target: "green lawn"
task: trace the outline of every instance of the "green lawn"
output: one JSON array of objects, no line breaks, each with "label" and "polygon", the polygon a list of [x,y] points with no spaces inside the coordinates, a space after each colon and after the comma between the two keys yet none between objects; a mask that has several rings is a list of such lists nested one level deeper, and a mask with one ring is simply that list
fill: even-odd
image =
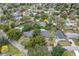
[{"label": "green lawn", "polygon": [[13,45],[10,44],[8,45],[9,49],[9,53],[13,56],[19,56],[23,54],[18,50],[18,49],[13,46]]},{"label": "green lawn", "polygon": [[65,51],[63,54],[63,56],[75,56],[75,55],[74,51]]},{"label": "green lawn", "polygon": [[75,39],[73,39],[73,40],[75,44],[75,45],[79,46],[79,41],[78,41]]},{"label": "green lawn", "polygon": [[65,46],[70,46],[70,44],[67,40],[63,40],[59,42],[60,45]]}]

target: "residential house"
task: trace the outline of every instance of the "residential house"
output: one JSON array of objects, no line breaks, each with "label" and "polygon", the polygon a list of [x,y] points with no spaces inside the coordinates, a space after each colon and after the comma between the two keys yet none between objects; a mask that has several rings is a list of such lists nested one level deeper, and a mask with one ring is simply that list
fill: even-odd
[{"label": "residential house", "polygon": [[26,31],[28,32],[23,32],[23,36],[30,37],[34,36],[33,35],[33,31]]},{"label": "residential house", "polygon": [[41,31],[41,35],[47,38],[51,37],[49,36],[49,32],[48,31],[44,29],[40,29]]},{"label": "residential house", "polygon": [[0,7],[0,17],[4,15],[3,12],[3,11]]},{"label": "residential house", "polygon": [[20,11],[17,11],[12,13],[13,17],[17,20],[21,20],[22,18]]},{"label": "residential house", "polygon": [[46,25],[46,23],[44,22],[39,22],[39,25],[43,27],[47,26]]}]

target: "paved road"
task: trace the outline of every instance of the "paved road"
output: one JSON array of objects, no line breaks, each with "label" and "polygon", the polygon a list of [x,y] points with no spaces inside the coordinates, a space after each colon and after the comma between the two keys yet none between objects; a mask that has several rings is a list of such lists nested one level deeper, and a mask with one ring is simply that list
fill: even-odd
[{"label": "paved road", "polygon": [[19,50],[25,54],[23,55],[29,55],[27,54],[28,50],[23,47],[25,46],[23,46],[16,41],[12,40],[9,39],[8,41]]}]

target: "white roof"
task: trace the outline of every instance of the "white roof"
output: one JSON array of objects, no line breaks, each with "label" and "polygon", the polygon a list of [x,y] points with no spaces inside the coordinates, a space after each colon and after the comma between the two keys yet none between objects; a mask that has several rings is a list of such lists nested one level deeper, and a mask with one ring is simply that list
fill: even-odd
[{"label": "white roof", "polygon": [[47,31],[44,29],[39,29],[42,31]]},{"label": "white roof", "polygon": [[66,33],[65,35],[69,38],[74,38],[79,37],[79,34],[77,33]]}]

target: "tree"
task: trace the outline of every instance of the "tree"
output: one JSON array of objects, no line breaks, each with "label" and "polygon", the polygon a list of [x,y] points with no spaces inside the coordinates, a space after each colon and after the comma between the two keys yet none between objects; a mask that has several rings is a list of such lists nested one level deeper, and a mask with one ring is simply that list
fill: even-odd
[{"label": "tree", "polygon": [[79,37],[77,38],[74,39],[79,42]]},{"label": "tree", "polygon": [[8,39],[4,37],[1,35],[0,36],[0,47],[4,45],[8,44]]},{"label": "tree", "polygon": [[63,46],[57,45],[58,46],[54,47],[51,53],[53,56],[62,56],[63,52],[64,54],[65,49],[63,48],[61,47]]},{"label": "tree", "polygon": [[11,29],[7,32],[8,38],[12,39],[17,40],[20,38],[21,34],[20,30],[18,29]]},{"label": "tree", "polygon": [[28,41],[26,46],[24,47],[33,47],[37,44],[42,46],[46,44],[45,39],[43,36],[38,35],[34,37],[31,37],[29,41]]},{"label": "tree", "polygon": [[9,26],[7,25],[0,24],[0,29],[5,30],[3,31],[8,31],[9,30]]},{"label": "tree", "polygon": [[35,23],[34,25],[33,23],[33,29],[40,29],[41,27],[41,26]]},{"label": "tree", "polygon": [[31,25],[24,25],[24,27],[22,31],[24,32],[29,31],[33,28],[32,27]]},{"label": "tree", "polygon": [[34,31],[33,36],[34,38],[35,36],[40,35],[40,30],[38,29],[34,29],[33,33]]}]

